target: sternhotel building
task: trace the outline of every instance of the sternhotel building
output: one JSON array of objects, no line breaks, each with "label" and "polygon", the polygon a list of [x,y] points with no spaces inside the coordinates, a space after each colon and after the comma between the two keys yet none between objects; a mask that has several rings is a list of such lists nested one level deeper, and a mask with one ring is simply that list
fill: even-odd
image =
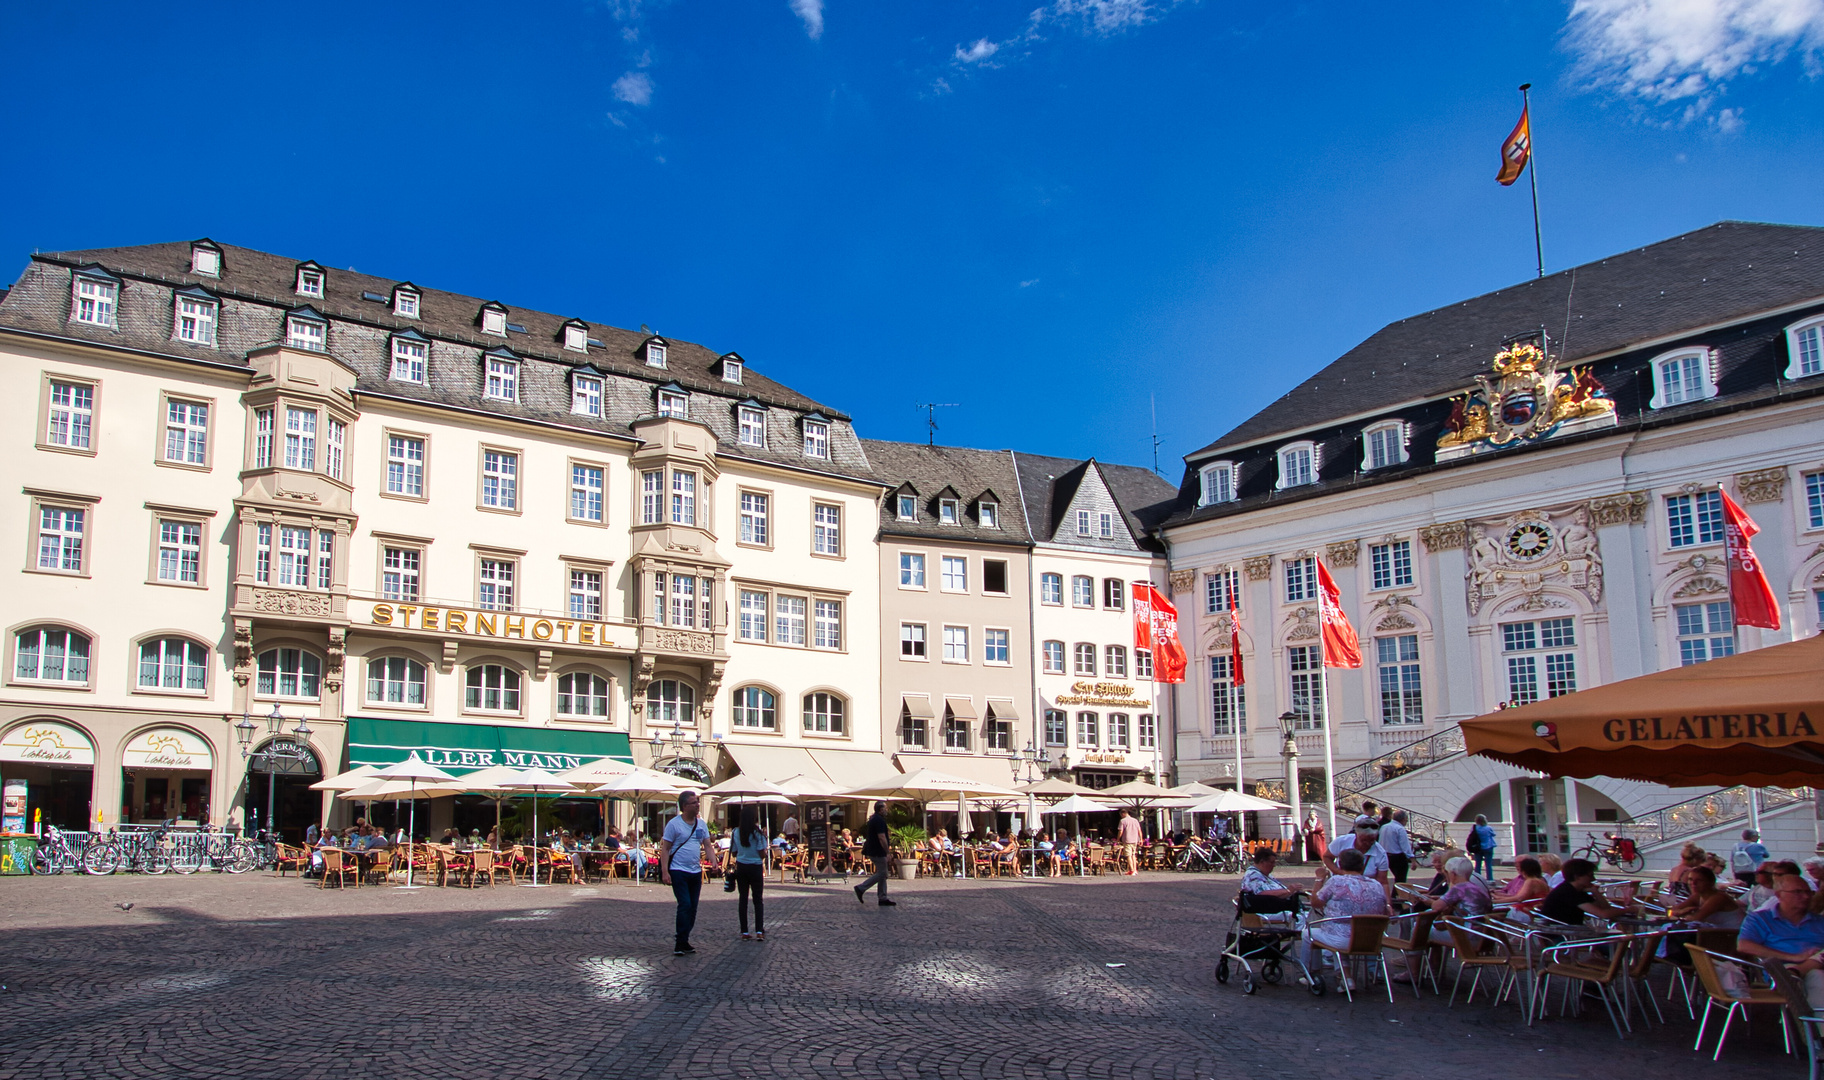
[{"label": "sternhotel building", "polygon": [[[1365,796],[1406,807],[1457,837],[1478,812],[1506,830],[1500,852],[1568,850],[1598,832],[1705,793],[1608,780],[1557,782],[1461,754],[1455,722],[1496,709],[1819,632],[1824,615],[1824,230],[1727,222],[1392,323],[1231,431],[1189,456],[1177,511],[1163,529],[1191,667],[1176,750],[1182,778],[1232,783],[1238,758],[1246,784],[1283,792],[1281,714],[1291,713],[1309,801],[1321,779],[1323,737],[1314,561],[1329,565],[1363,645],[1363,668],[1330,671],[1328,709],[1343,799]],[[1784,608],[1782,630],[1735,629],[1730,613],[1719,491],[1727,490],[1762,529],[1753,545]],[[1763,821],[1790,851],[1814,842],[1810,801],[1791,801]],[[1742,823],[1738,810],[1713,814],[1713,835],[1651,831],[1672,852],[1686,838],[1713,848]],[[1246,686],[1232,686],[1229,608],[1238,599]]]},{"label": "sternhotel building", "polygon": [[[165,819],[242,823],[272,797],[288,830],[317,819],[327,804],[307,784],[349,765],[395,761],[411,750],[458,770],[496,762],[568,768],[604,757],[651,761],[714,777],[787,745],[836,785],[860,784],[890,770],[879,720],[879,566],[873,539],[881,491],[847,417],[764,377],[737,354],[205,241],[38,255],[0,303],[0,379],[25,416],[3,451],[19,489],[0,508],[22,570],[9,595],[0,709],[0,775],[26,784],[32,815],[68,828]],[[275,708],[276,739],[305,751],[281,779],[264,776]],[[429,826],[449,824],[445,799]]]}]

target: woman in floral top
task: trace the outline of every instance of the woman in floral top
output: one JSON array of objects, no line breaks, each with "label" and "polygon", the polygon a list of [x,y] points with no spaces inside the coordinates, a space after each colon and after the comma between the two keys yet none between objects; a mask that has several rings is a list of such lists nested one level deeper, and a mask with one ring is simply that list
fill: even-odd
[{"label": "woman in floral top", "polygon": [[1335,858],[1340,873],[1329,878],[1315,896],[1312,905],[1319,918],[1340,920],[1307,925],[1304,932],[1304,961],[1307,968],[1314,967],[1316,960],[1315,942],[1336,948],[1346,948],[1351,938],[1351,925],[1347,917],[1355,915],[1389,915],[1390,911],[1385,889],[1378,881],[1363,876],[1365,861],[1360,851],[1349,848]]}]

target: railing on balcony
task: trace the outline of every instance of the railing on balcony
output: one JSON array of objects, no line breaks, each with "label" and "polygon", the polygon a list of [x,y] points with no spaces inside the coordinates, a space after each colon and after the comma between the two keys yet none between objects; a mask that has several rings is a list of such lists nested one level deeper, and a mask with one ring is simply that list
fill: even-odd
[{"label": "railing on balcony", "polygon": [[[1747,820],[1749,786],[1741,785],[1716,791],[1622,822],[1586,826],[1583,822],[1575,826],[1601,835],[1605,832],[1628,836],[1641,845],[1657,845]],[[1808,787],[1790,788],[1759,788],[1759,804],[1762,812],[1813,799],[1813,789]],[[1581,846],[1582,835],[1572,835],[1573,846]]]}]

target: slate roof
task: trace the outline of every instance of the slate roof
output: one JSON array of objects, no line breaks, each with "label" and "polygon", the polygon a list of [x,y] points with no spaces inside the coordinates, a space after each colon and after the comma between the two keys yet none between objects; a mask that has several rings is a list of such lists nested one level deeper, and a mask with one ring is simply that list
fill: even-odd
[{"label": "slate roof", "polygon": [[1068,508],[1085,475],[1097,469],[1120,508],[1131,532],[1145,547],[1154,547],[1148,533],[1172,514],[1178,492],[1175,486],[1150,470],[1136,466],[1112,465],[1093,460],[1078,460],[1014,452],[1031,529],[1037,542],[1054,540]]},{"label": "slate roof", "polygon": [[1488,365],[1504,339],[1543,327],[1551,335],[1554,353],[1570,363],[1704,327],[1824,298],[1824,228],[1725,221],[1696,231],[1391,323],[1222,437],[1186,457],[1191,464],[1264,440],[1286,441],[1299,433],[1353,416],[1463,392]]},{"label": "slate roof", "polygon": [[[870,469],[847,415],[769,379],[745,363],[740,384],[722,381],[720,352],[666,335],[667,366],[659,369],[645,365],[641,349],[654,334],[586,322],[591,343],[586,354],[562,348],[562,332],[573,318],[504,304],[511,329],[504,337],[482,332],[478,313],[491,301],[358,272],[325,267],[323,296],[300,296],[296,291],[296,269],[311,262],[223,244],[220,277],[191,273],[192,240],[139,246],[37,254],[10,292],[0,295],[0,327],[216,364],[245,366],[245,353],[282,340],[285,313],[307,307],[330,320],[328,352],[359,372],[357,392],[485,411],[627,438],[632,421],[654,413],[653,390],[674,382],[692,393],[691,418],[706,423],[718,437],[720,454],[866,480]],[[86,326],[69,320],[69,273],[95,265],[123,279],[115,328]],[[216,348],[173,341],[171,291],[198,287],[221,299]],[[519,402],[509,403],[480,397],[480,353],[505,347],[522,359]],[[413,331],[432,340],[427,381],[422,386],[390,379],[390,335]],[[569,377],[586,364],[605,377],[603,418],[571,414]],[[737,440],[735,407],[743,400],[769,408],[766,447],[746,446]],[[804,457],[800,423],[813,413],[831,420],[829,460]],[[394,286],[408,283],[420,296],[419,318],[395,316],[391,304]]]},{"label": "slate roof", "polygon": [[[924,539],[1025,545],[1032,541],[1019,500],[1020,485],[1011,452],[863,439],[861,443],[877,481],[889,488],[880,508],[880,534]],[[962,504],[958,525],[939,524],[937,497],[945,488],[953,489]],[[990,488],[999,500],[999,528],[983,527],[977,517],[977,497]],[[899,521],[897,514],[897,493],[908,482],[917,493],[917,521]]]}]

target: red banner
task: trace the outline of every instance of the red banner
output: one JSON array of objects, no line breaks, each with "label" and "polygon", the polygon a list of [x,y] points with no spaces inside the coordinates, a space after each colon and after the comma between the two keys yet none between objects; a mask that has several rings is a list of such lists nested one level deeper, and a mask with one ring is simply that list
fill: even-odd
[{"label": "red banner", "polygon": [[1156,653],[1153,643],[1153,621],[1150,586],[1142,583],[1134,583],[1131,603],[1133,620],[1133,648]]},{"label": "red banner", "polygon": [[1235,590],[1232,582],[1230,589],[1231,673],[1232,684],[1238,688],[1245,684],[1241,651],[1239,628],[1239,613],[1236,603]]},{"label": "red banner", "polygon": [[1154,664],[1154,681],[1162,683],[1184,683],[1187,661],[1178,634],[1178,613],[1164,594],[1148,585],[1135,585],[1137,612],[1142,594],[1147,610],[1148,631],[1145,646],[1140,645],[1141,637],[1137,624],[1136,631],[1136,647],[1148,647],[1152,653]]},{"label": "red banner", "polygon": [[1358,636],[1340,606],[1340,592],[1322,559],[1316,559],[1318,577],[1323,656],[1324,667],[1361,668],[1362,662]]},{"label": "red banner", "polygon": [[1514,129],[1503,143],[1501,153],[1502,163],[1496,180],[1503,186],[1511,186],[1520,176],[1529,162],[1531,153],[1529,108],[1523,108],[1522,114]]},{"label": "red banner", "polygon": [[1750,541],[1761,529],[1725,491],[1721,491],[1726,530],[1725,537],[1734,625],[1781,629],[1781,620],[1775,595],[1752,549]]}]

